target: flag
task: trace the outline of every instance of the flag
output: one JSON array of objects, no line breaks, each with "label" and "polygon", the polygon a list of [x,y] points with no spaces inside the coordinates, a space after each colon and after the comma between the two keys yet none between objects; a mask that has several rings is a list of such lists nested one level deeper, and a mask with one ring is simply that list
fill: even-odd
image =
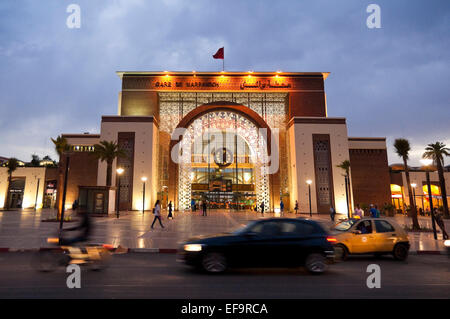
[{"label": "flag", "polygon": [[224,59],[224,47],[223,47],[219,49],[218,50],[213,56],[214,59]]}]

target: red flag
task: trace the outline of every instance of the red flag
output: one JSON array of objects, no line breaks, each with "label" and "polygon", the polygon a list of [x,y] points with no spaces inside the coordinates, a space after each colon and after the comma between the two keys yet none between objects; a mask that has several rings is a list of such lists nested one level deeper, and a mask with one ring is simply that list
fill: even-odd
[{"label": "red flag", "polygon": [[224,47],[223,47],[219,49],[218,50],[213,56],[214,59],[224,59]]}]

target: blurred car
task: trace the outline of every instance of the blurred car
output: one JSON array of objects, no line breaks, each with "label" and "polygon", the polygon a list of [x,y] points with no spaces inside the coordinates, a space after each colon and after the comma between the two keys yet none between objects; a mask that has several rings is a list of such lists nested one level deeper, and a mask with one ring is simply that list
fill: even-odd
[{"label": "blurred car", "polygon": [[395,222],[380,218],[367,218],[355,219],[351,218],[340,222],[332,228],[332,233],[338,241],[336,245],[336,250],[338,257],[345,260],[349,254],[373,254],[377,255],[392,254],[395,259],[400,260],[406,260],[408,256],[410,246],[408,236],[405,230]]},{"label": "blurred car", "polygon": [[254,221],[233,233],[191,239],[183,243],[179,250],[179,260],[189,265],[201,268],[211,273],[218,273],[223,272],[229,267],[292,267],[305,266],[311,273],[321,273],[326,271],[328,264],[334,260],[334,252],[333,245],[337,240],[328,234],[324,228],[314,221],[305,219],[271,218]]}]

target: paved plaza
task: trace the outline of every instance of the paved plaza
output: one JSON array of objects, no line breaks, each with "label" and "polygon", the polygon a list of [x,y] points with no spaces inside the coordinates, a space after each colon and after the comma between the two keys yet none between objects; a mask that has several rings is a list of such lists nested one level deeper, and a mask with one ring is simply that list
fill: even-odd
[{"label": "paved plaza", "polygon": [[[119,220],[113,214],[108,217],[93,217],[93,233],[91,237],[92,242],[106,243],[136,249],[172,249],[177,248],[179,242],[194,236],[229,232],[247,224],[249,221],[261,218],[274,217],[273,213],[262,214],[251,211],[240,211],[210,210],[205,218],[200,211],[194,212],[175,212],[173,221],[166,219],[167,212],[163,211],[163,219],[164,229],[156,222],[153,231],[150,227],[154,216],[149,212],[142,213],[137,211],[121,212]],[[36,212],[32,210],[0,211],[0,248],[21,249],[33,249],[48,246],[45,238],[57,236],[59,223],[53,222],[41,222],[56,215],[56,211],[43,209]],[[443,251],[444,247],[441,232],[438,233],[438,240],[433,240],[433,233],[420,232],[418,233],[409,233],[411,245],[411,251]],[[388,219],[393,219],[401,225],[411,225],[410,218],[399,215]],[[313,214],[312,219],[331,225],[328,215]],[[431,228],[431,222],[429,217],[419,217],[419,221],[422,227]],[[301,216],[309,218],[309,214],[298,214],[284,213],[284,217],[293,218]],[[446,220],[446,229],[450,230],[450,220]],[[70,210],[66,212],[69,217],[74,213]],[[75,223],[66,223],[64,227],[69,227]]]}]

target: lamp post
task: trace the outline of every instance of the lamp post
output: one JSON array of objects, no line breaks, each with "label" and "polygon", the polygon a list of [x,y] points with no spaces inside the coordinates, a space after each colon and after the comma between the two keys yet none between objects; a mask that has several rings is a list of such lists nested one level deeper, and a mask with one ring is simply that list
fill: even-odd
[{"label": "lamp post", "polygon": [[309,178],[306,182],[308,185],[309,201],[309,207],[310,213],[310,217],[312,217],[312,213],[311,198],[311,188],[312,180],[309,180]]},{"label": "lamp post", "polygon": [[63,228],[64,217],[65,209],[65,205],[67,189],[67,185],[68,177],[70,162],[70,158],[69,154],[67,154],[66,161],[65,173],[64,178],[64,182],[62,198],[62,203],[60,221],[60,226],[59,231],[60,229],[60,236],[58,237],[61,237],[61,233]]},{"label": "lamp post", "polygon": [[347,174],[345,176],[344,174],[345,180],[345,186],[346,196],[346,200],[348,215],[349,220],[351,216],[350,215],[349,197],[348,195],[349,193],[349,178]]},{"label": "lamp post", "polygon": [[118,182],[117,192],[117,196],[116,213],[116,217],[119,218],[120,214],[119,210],[121,209],[119,208],[120,202],[120,177],[124,170],[123,168],[117,168],[116,170]]},{"label": "lamp post", "polygon": [[143,194],[142,213],[144,216],[145,208],[145,187],[147,179],[147,177],[142,177],[141,179],[143,183]]},{"label": "lamp post", "polygon": [[434,239],[437,240],[437,236],[436,229],[434,214],[433,209],[433,205],[431,187],[429,172],[430,170],[429,166],[432,162],[432,160],[430,159],[422,159],[421,162],[424,166],[425,167],[427,184],[428,193],[430,209],[430,213],[432,222],[432,224]]},{"label": "lamp post", "polygon": [[34,210],[37,211],[38,195],[39,191],[40,179],[39,177],[37,180],[37,187],[36,192],[35,203]]},{"label": "lamp post", "polygon": [[417,210],[416,199],[415,189],[417,185],[416,183],[411,183],[411,186],[413,190],[413,199],[414,205],[416,208]]}]

